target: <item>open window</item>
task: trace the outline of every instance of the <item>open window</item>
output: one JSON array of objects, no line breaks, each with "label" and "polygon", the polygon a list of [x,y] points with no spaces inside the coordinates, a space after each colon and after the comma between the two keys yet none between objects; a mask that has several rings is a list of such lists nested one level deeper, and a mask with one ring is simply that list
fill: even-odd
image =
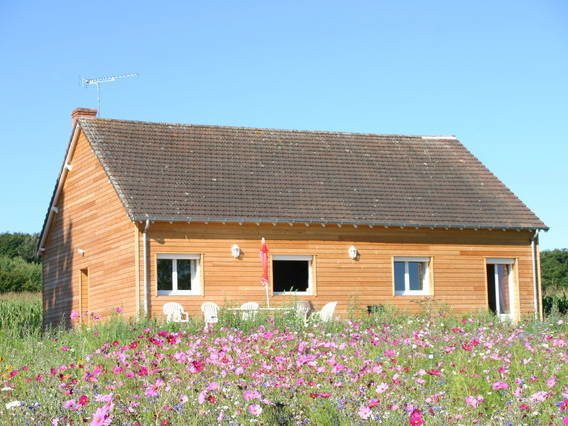
[{"label": "open window", "polygon": [[313,256],[293,255],[273,255],[272,260],[273,290],[274,294],[286,294],[309,295],[313,293]]},{"label": "open window", "polygon": [[394,257],[394,279],[395,295],[430,295],[430,281],[429,277],[430,257]]},{"label": "open window", "polygon": [[514,310],[514,277],[513,273],[514,259],[498,258],[490,258],[486,260],[487,288],[487,292],[489,309],[498,316],[505,317],[512,317]]},{"label": "open window", "polygon": [[201,294],[200,276],[200,255],[186,254],[157,254],[157,285],[158,295],[197,295]]}]

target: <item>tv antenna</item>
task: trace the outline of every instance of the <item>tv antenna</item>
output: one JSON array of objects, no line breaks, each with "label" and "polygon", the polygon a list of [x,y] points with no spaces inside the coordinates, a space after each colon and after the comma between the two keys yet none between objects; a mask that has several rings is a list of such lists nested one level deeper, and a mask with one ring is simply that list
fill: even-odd
[{"label": "tv antenna", "polygon": [[129,73],[131,74],[126,74],[110,76],[88,79],[81,79],[81,84],[85,87],[92,85],[96,86],[97,92],[97,104],[98,106],[97,111],[97,115],[100,116],[101,107],[100,92],[100,84],[105,83],[111,82],[115,81],[119,79],[135,77],[139,75],[138,73]]}]

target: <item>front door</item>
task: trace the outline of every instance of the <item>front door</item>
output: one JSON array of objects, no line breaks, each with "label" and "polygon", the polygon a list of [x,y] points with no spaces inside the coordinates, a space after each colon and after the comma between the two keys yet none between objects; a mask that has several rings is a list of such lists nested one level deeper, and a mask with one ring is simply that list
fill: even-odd
[{"label": "front door", "polygon": [[487,280],[487,292],[489,309],[497,315],[503,318],[507,318],[512,319],[514,311],[513,272],[513,259],[489,259],[486,264]]}]

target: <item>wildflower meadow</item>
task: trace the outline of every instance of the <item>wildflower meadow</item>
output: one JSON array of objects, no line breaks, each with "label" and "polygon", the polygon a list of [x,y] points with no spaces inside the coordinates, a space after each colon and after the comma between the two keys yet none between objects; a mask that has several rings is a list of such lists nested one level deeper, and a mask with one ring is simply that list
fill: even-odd
[{"label": "wildflower meadow", "polygon": [[127,321],[117,307],[113,317],[104,321],[92,321],[73,330],[26,330],[4,327],[0,333],[0,419],[2,424],[91,425],[282,424],[349,425],[353,424],[470,425],[559,425],[568,424],[568,332],[566,319],[558,315],[541,322],[526,320],[516,324],[506,323],[486,314],[459,316],[440,310],[428,310],[418,316],[388,311],[371,315],[353,313],[350,319],[340,319],[324,324],[306,326],[292,316],[259,316],[248,321],[226,314],[218,324],[207,329],[198,321],[182,325],[145,321]]}]

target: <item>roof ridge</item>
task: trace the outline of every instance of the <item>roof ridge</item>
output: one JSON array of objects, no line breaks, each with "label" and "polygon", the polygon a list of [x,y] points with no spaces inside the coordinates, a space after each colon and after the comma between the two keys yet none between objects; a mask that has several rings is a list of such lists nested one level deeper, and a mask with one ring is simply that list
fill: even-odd
[{"label": "roof ridge", "polygon": [[117,122],[126,123],[151,124],[174,126],[179,127],[202,128],[225,129],[257,130],[264,131],[290,132],[299,133],[312,133],[327,134],[346,135],[369,136],[374,136],[393,137],[414,139],[437,140],[457,140],[458,138],[453,135],[422,135],[378,133],[364,132],[335,131],[323,130],[295,129],[242,126],[220,125],[189,123],[179,123],[152,121],[132,120],[94,117],[79,117],[78,122],[87,121]]}]

